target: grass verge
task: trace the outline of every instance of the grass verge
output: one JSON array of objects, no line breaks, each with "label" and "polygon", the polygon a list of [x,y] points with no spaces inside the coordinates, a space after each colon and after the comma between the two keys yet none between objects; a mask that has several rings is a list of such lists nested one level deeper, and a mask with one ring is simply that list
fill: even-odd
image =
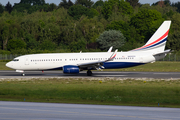
[{"label": "grass verge", "polygon": [[180,107],[180,80],[168,80],[170,81],[160,80],[147,81],[139,80],[121,80],[105,78],[100,80],[96,79],[83,79],[77,78],[79,79],[67,78],[50,78],[52,79],[41,80],[37,79],[25,80],[0,80],[0,100],[9,101],[18,101],[39,102],[65,103],[97,104],[114,105],[123,105],[146,106],[158,106],[158,102],[161,107]]}]

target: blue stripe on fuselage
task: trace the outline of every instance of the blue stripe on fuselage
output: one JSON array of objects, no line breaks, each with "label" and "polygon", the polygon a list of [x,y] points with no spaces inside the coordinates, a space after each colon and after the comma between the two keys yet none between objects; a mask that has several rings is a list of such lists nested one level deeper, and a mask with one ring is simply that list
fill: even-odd
[{"label": "blue stripe on fuselage", "polygon": [[106,68],[104,69],[111,69],[124,68],[138,66],[138,65],[142,65],[145,63],[141,63],[129,62],[105,62],[103,66]]}]

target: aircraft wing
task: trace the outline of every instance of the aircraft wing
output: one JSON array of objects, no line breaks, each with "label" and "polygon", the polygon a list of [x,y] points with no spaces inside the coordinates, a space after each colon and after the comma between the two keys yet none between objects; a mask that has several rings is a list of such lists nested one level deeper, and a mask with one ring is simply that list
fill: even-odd
[{"label": "aircraft wing", "polygon": [[104,60],[100,60],[92,62],[86,63],[84,63],[80,64],[82,63],[76,65],[80,67],[80,68],[84,68],[89,67],[90,68],[101,69],[102,68],[103,70],[104,66],[103,68],[103,63],[109,61],[114,61],[112,60],[116,57],[117,53],[118,50],[116,48],[116,51],[108,58],[110,59]]}]

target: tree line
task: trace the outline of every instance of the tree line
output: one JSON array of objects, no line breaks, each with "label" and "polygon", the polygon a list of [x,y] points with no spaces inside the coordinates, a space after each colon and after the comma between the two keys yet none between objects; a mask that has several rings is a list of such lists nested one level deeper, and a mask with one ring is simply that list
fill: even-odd
[{"label": "tree line", "polygon": [[9,1],[4,7],[1,3],[0,6],[0,54],[27,54],[31,53],[54,52],[66,52],[89,51],[106,51],[110,46],[114,46],[114,49],[119,49],[119,51],[127,51],[144,45],[147,41],[162,23],[165,20],[171,20],[172,22],[166,48],[176,51],[180,51],[180,12],[180,2],[172,3],[168,0],[160,1],[151,5],[147,4],[140,4],[138,0],[111,0],[105,1],[99,0],[95,3],[90,0],[76,0],[74,4],[71,0],[63,0],[57,5],[53,3],[51,4],[45,3],[45,0],[21,0],[20,3],[17,3],[12,6]]}]

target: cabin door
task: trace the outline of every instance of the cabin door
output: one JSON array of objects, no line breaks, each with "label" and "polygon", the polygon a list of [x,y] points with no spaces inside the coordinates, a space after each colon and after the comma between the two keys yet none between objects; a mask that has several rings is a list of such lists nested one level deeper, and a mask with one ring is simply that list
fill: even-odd
[{"label": "cabin door", "polygon": [[29,65],[29,60],[27,56],[25,59],[25,65]]}]

